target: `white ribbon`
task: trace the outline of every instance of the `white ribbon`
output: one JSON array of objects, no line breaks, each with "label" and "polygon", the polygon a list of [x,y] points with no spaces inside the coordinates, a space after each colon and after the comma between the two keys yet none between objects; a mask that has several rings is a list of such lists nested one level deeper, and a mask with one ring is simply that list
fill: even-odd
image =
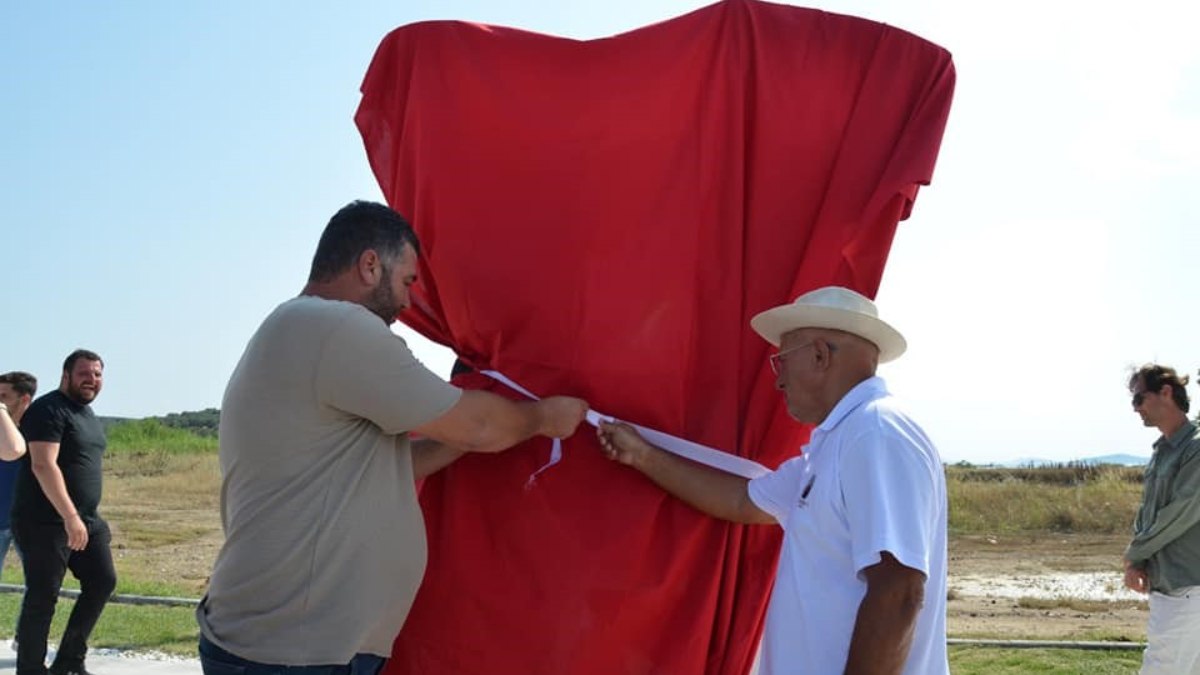
[{"label": "white ribbon", "polygon": [[[633,427],[649,442],[671,453],[722,471],[750,479],[769,473],[770,470],[754,461],[643,426],[629,423]],[[530,476],[526,484],[526,489],[532,488],[538,475],[559,462],[562,457],[562,445],[560,439],[553,439],[550,460]],[[506,385],[533,400],[541,400],[537,396],[498,371],[486,370],[480,372]],[[601,421],[614,422],[615,418],[593,410],[587,410],[586,421],[593,426],[598,427]]]}]

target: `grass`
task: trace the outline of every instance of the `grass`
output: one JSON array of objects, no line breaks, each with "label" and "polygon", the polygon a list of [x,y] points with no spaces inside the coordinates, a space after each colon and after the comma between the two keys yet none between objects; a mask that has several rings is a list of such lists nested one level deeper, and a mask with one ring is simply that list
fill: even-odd
[{"label": "grass", "polygon": [[189,454],[215,452],[217,448],[217,438],[209,436],[200,436],[183,429],[168,426],[155,419],[144,419],[118,423],[112,426],[107,433],[110,454],[148,453],[153,454]]},{"label": "grass", "polygon": [[[216,438],[201,436],[151,420],[119,422],[109,430],[109,451],[105,460],[105,493],[101,511],[114,527],[113,555],[118,575],[117,593],[197,598],[202,594],[221,538],[219,519],[219,475]],[[976,534],[1030,532],[1126,532],[1140,497],[1140,470],[1067,466],[1048,469],[980,469],[972,467],[947,467],[951,534]],[[1085,673],[1093,675],[1137,672],[1141,653],[1030,649],[954,647],[949,651],[953,673]],[[109,604],[90,642],[94,646],[194,656],[197,632],[192,609]],[[1093,601],[1070,599],[1046,601],[1027,598],[1018,601],[1024,607],[1049,610],[1100,611]],[[20,595],[0,593],[0,636],[11,638]],[[61,598],[50,638],[57,641],[73,602]],[[23,578],[13,555],[3,573],[3,582],[20,584]],[[77,589],[78,584],[69,574],[63,586]]]},{"label": "grass", "polygon": [[950,503],[949,528],[951,534],[978,534],[1028,532],[1085,532],[1109,534],[1129,531],[1141,494],[1141,470],[1122,467],[1087,467],[1071,470],[1053,467],[1046,469],[1046,476],[1038,475],[1039,469],[984,469],[947,467],[947,489]]},{"label": "grass", "polygon": [[[189,608],[138,606],[110,603],[106,608],[89,642],[90,647],[122,649],[144,652],[159,652],[181,656],[195,656],[198,633],[193,610]],[[0,594],[0,633],[6,638],[12,638],[15,619],[19,611],[20,595],[13,593]],[[61,636],[74,601],[60,597],[51,628],[51,641],[56,643]]]},{"label": "grass", "polygon": [[[116,594],[198,598],[202,594],[220,538],[219,505],[220,477],[216,454],[217,440],[163,425],[154,419],[116,423],[108,432],[109,446],[105,461],[105,482],[101,513],[113,528],[113,554],[118,580]],[[137,606],[109,603],[90,641],[90,646],[160,652],[194,657],[198,633],[192,608]],[[19,608],[20,594],[0,593],[0,636],[11,638]],[[51,631],[51,640],[57,642],[74,603],[71,599],[60,598]],[[15,554],[9,554],[2,578],[5,583],[23,584],[23,576]],[[78,582],[68,573],[63,587],[78,589]],[[197,541],[210,541],[210,546],[198,548]]]},{"label": "grass", "polygon": [[968,646],[952,646],[949,651],[950,669],[956,675],[1023,675],[1031,673],[1110,675],[1137,673],[1141,664],[1141,651],[1096,651],[1053,649],[1008,649]]},{"label": "grass", "polygon": [[[106,608],[89,642],[90,646],[141,651],[155,651],[182,656],[194,656],[198,634],[192,608],[181,607],[139,606],[110,603]],[[194,591],[188,586],[156,580],[145,580],[131,575],[128,569],[122,571],[118,566],[118,594],[176,597],[194,597]],[[21,598],[19,593],[2,593],[0,597],[0,637],[9,638],[13,636]],[[75,601],[60,597],[51,628],[50,638],[53,643],[59,640]],[[14,555],[10,555],[3,572],[3,583],[23,585],[23,575]],[[79,589],[78,581],[69,573],[63,583],[64,588]]]}]

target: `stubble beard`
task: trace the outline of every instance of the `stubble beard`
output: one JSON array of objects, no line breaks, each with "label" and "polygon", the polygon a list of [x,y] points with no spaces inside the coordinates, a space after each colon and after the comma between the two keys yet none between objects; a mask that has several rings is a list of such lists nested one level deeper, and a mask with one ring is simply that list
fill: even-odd
[{"label": "stubble beard", "polygon": [[390,270],[384,266],[384,273],[380,281],[372,291],[368,301],[367,308],[378,316],[389,326],[395,321],[398,310],[390,282]]},{"label": "stubble beard", "polygon": [[94,390],[86,391],[72,382],[68,385],[67,396],[80,405],[88,405],[95,399],[98,393]]}]

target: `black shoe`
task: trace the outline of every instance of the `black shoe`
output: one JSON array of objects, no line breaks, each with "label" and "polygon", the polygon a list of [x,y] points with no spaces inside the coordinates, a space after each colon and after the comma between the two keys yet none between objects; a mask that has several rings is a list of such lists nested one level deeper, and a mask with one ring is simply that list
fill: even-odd
[{"label": "black shoe", "polygon": [[58,669],[51,667],[48,671],[48,675],[93,675],[82,665],[74,668]]}]

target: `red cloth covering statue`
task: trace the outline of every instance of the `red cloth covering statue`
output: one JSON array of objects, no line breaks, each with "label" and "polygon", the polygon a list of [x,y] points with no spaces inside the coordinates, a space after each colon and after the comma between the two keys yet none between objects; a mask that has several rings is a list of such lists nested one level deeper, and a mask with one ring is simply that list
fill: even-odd
[{"label": "red cloth covering statue", "polygon": [[[389,203],[413,222],[422,244],[421,278],[404,321],[478,369],[496,369],[537,393],[580,395],[600,411],[775,466],[799,450],[808,431],[789,419],[767,363],[768,347],[748,326],[751,315],[820,286],[838,283],[874,297],[898,221],[907,218],[919,187],[931,179],[956,79],[949,52],[902,30],[858,18],[751,0],[727,0],[671,20],[606,39],[580,41],[462,22],[427,22],[400,27],[383,40],[366,76],[357,121],[375,174]],[[420,495],[428,527],[429,567],[414,607],[396,642],[386,674],[580,675],[746,673],[753,661],[778,555],[778,528],[737,526],[711,519],[667,495],[637,473],[603,459],[593,435],[582,431],[564,443],[565,457],[526,491],[525,482],[548,459],[549,443],[537,440],[497,455],[469,455],[425,481]],[[456,378],[462,386],[510,391],[482,375]]]}]

